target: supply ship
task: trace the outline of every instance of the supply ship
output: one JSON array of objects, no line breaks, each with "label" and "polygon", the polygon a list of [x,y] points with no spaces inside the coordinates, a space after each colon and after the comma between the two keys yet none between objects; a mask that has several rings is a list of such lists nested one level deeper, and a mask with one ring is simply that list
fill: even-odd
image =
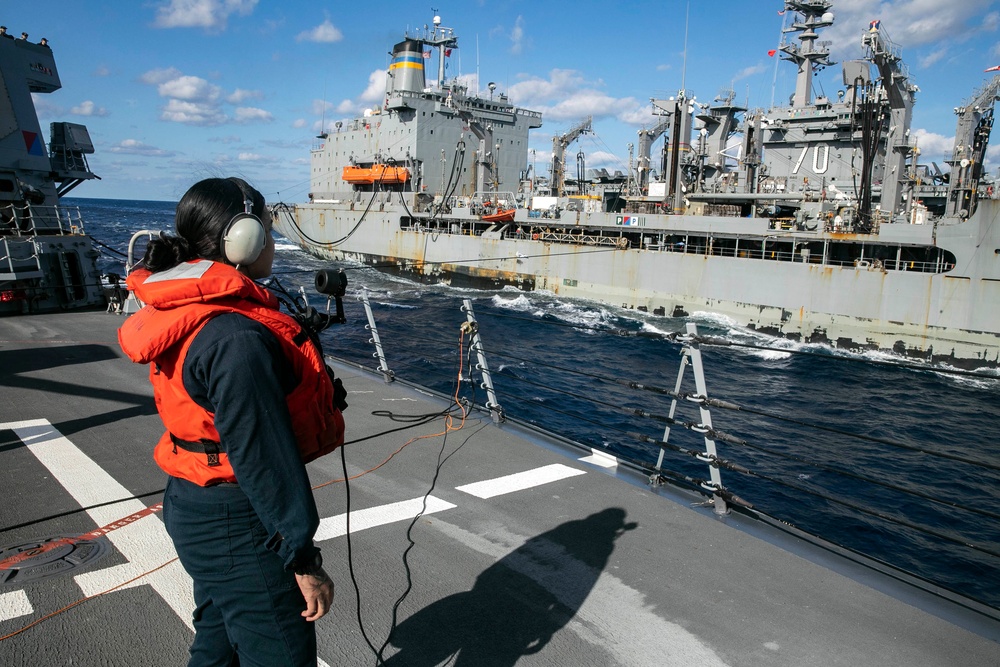
[{"label": "supply ship", "polygon": [[86,157],[95,151],[86,126],[74,123],[56,122],[50,124],[50,138],[47,151],[31,94],[51,93],[62,88],[53,53],[49,46],[3,35],[0,39],[0,314],[16,314],[102,306],[106,304],[106,294],[115,288],[104,284],[97,266],[98,254],[85,232],[79,208],[60,205],[60,199],[86,180],[98,178],[90,169]]},{"label": "supply ship", "polygon": [[[834,64],[821,32],[835,21],[830,0],[786,0],[781,58],[797,67],[796,87],[787,105],[758,111],[738,105],[731,92],[704,106],[686,89],[666,100],[652,99],[652,129],[641,129],[627,176],[588,171],[578,155],[576,179],[566,175],[566,148],[592,126],[589,117],[554,139],[550,176],[544,183],[528,167],[528,132],[542,126],[542,114],[516,105],[493,85],[482,95],[445,76],[445,66],[459,39],[439,19],[393,46],[384,103],[323,133],[311,153],[311,191],[307,202],[275,207],[277,231],[316,256],[362,262],[422,280],[491,287],[510,285],[588,299],[665,316],[684,316],[705,311],[725,315],[741,326],[767,334],[858,351],[879,350],[962,367],[995,367],[1000,359],[1000,211],[983,167],[1000,75],[960,105],[950,171],[922,164],[910,127],[917,90],[898,49],[878,20],[859,30],[864,57],[842,63],[843,87],[833,100],[814,91],[815,73]],[[661,161],[656,166],[651,147],[662,137]],[[430,83],[424,69],[436,61],[438,71]]]}]

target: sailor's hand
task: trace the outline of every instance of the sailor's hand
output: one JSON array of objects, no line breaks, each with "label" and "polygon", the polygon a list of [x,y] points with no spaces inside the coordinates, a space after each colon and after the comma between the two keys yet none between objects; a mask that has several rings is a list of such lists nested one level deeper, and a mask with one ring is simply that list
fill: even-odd
[{"label": "sailor's hand", "polygon": [[330,610],[334,596],[334,584],[325,571],[320,568],[315,573],[295,575],[298,586],[306,602],[306,608],[301,615],[308,621],[315,621],[321,618]]}]

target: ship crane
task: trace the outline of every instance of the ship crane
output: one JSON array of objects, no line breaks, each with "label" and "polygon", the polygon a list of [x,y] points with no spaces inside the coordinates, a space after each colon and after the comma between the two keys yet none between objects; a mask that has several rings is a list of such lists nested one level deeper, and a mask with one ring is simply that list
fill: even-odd
[{"label": "ship crane", "polygon": [[[478,117],[468,110],[456,107],[455,111],[460,118],[465,121],[470,129],[479,141],[476,156],[475,192],[496,191],[500,183],[497,170],[497,153],[499,146],[494,146],[493,137],[493,125],[482,123],[483,119]],[[487,174],[490,178],[487,183]]]},{"label": "ship crane", "polygon": [[567,132],[559,136],[553,137],[553,152],[550,172],[551,186],[551,195],[556,196],[564,196],[565,178],[564,174],[565,164],[564,159],[566,148],[581,135],[592,131],[592,117],[588,117],[583,121],[579,123]]},{"label": "ship crane", "polygon": [[971,215],[975,210],[978,186],[983,175],[983,163],[993,122],[994,103],[1000,96],[1000,75],[997,75],[967,102],[955,110],[958,120],[952,158],[946,162],[951,166],[948,190],[947,205],[947,212],[965,218]]},{"label": "ship crane", "polygon": [[651,168],[650,162],[652,145],[669,129],[672,123],[671,118],[668,116],[651,130],[641,129],[638,131],[639,139],[637,165],[639,194],[645,194],[647,190]]},{"label": "ship crane", "polygon": [[874,63],[880,74],[882,89],[886,95],[890,112],[890,118],[886,144],[885,172],[883,179],[880,204],[883,214],[893,217],[901,208],[903,183],[906,178],[906,163],[915,147],[908,142],[915,94],[919,88],[910,81],[907,69],[902,60],[899,49],[879,26],[879,21],[874,21],[862,40],[868,51],[869,59]]}]

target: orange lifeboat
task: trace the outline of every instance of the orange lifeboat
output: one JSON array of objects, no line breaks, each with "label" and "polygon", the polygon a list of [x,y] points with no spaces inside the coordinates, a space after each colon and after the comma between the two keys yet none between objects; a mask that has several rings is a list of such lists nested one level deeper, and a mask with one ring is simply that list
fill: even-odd
[{"label": "orange lifeboat", "polygon": [[407,182],[411,176],[407,168],[391,166],[384,164],[375,164],[370,167],[363,167],[351,165],[343,167],[342,178],[345,182],[353,184],[372,184],[376,183],[389,184],[399,184]]},{"label": "orange lifeboat", "polygon": [[494,213],[481,216],[482,220],[488,222],[500,223],[505,222],[512,222],[514,219],[516,209],[507,209],[505,210],[501,209]]}]

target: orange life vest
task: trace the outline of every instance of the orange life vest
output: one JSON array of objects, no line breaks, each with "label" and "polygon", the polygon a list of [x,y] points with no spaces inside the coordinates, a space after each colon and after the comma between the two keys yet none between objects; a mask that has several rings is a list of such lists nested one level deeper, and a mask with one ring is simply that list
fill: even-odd
[{"label": "orange life vest", "polygon": [[155,447],[154,459],[165,472],[203,486],[215,483],[237,481],[226,454],[219,451],[219,435],[214,426],[214,414],[201,407],[188,394],[183,384],[183,366],[186,355],[197,334],[211,318],[226,313],[238,313],[262,323],[275,335],[299,382],[286,399],[302,461],[308,462],[341,446],[344,440],[344,422],[341,412],[333,404],[334,386],[320,351],[300,325],[291,317],[280,312],[275,296],[227,264],[205,260],[195,260],[158,273],[138,269],[128,276],[127,285],[146,306],[128,318],[119,330],[119,342],[126,355],[137,363],[151,363],[150,374],[157,409],[167,430]]}]

